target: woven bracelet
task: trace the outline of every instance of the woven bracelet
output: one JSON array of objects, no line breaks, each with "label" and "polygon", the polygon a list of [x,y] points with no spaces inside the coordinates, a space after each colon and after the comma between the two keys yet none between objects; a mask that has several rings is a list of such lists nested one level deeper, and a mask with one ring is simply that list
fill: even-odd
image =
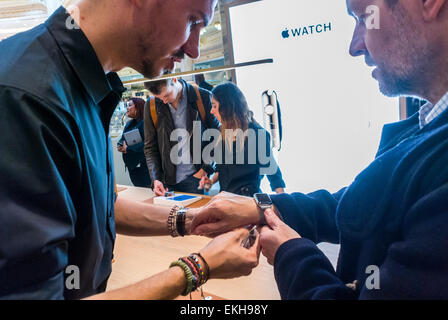
[{"label": "woven bracelet", "polygon": [[180,260],[173,262],[170,264],[170,268],[176,266],[177,266],[183,269],[187,281],[187,285],[185,290],[182,294],[182,296],[186,296],[192,292],[193,290],[194,285],[193,282],[193,274],[188,265],[184,262]]}]

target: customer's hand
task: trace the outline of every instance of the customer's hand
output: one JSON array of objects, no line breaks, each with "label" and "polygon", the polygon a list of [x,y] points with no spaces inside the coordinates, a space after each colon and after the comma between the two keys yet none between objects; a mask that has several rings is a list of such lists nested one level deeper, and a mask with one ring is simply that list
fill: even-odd
[{"label": "customer's hand", "polygon": [[216,238],[212,241],[203,249],[200,252],[208,264],[210,269],[210,278],[219,279],[228,279],[251,275],[252,269],[258,266],[260,253],[259,236],[258,235],[254,244],[251,248],[247,249],[241,246],[241,242],[248,237],[249,232],[246,228],[241,228],[222,235]]},{"label": "customer's hand", "polygon": [[193,175],[195,178],[200,179],[205,176],[207,176],[207,172],[203,169],[200,169],[197,173]]},{"label": "customer's hand", "polygon": [[275,255],[279,247],[284,243],[292,239],[301,238],[301,237],[298,233],[283,222],[271,209],[265,210],[265,215],[268,226],[261,227],[260,234],[260,239],[261,247],[263,255],[267,258],[268,263],[272,265],[274,264]]},{"label": "customer's hand", "polygon": [[276,188],[275,191],[277,194],[281,194],[285,193],[285,192],[284,188]]},{"label": "customer's hand", "polygon": [[208,177],[207,176],[203,176],[200,181],[199,184],[199,189],[205,189],[205,191],[208,191],[213,184],[212,180]]},{"label": "customer's hand", "polygon": [[166,189],[161,181],[157,180],[155,180],[154,183],[154,188],[153,190],[156,196],[164,196],[167,191],[168,193],[168,189]]},{"label": "customer's hand", "polygon": [[127,153],[127,145],[125,141],[124,140],[122,147],[122,151],[121,152],[125,154]]},{"label": "customer's hand", "polygon": [[259,223],[260,219],[260,211],[253,198],[245,197],[229,193],[222,192],[211,200],[206,206],[202,207],[200,211],[193,220],[191,228],[193,234],[198,235],[214,236],[233,230],[237,228]]}]

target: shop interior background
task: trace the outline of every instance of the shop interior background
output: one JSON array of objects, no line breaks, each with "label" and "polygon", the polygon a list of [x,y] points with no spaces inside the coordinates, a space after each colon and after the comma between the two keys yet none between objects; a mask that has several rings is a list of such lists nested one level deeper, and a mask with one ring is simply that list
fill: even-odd
[{"label": "shop interior background", "polygon": [[[197,60],[186,59],[183,63],[176,65],[175,73],[270,58],[274,60],[273,64],[253,66],[232,71],[207,74],[205,79],[214,85],[227,81],[235,81],[246,95],[249,103],[258,121],[263,124],[263,107],[261,95],[264,90],[276,90],[282,109],[284,137],[281,150],[277,155],[279,164],[283,172],[288,191],[308,192],[321,188],[335,191],[351,182],[373,158],[378,146],[382,125],[399,119],[398,99],[385,98],[378,91],[378,84],[371,76],[371,69],[366,66],[362,57],[353,58],[348,55],[348,48],[354,26],[354,19],[347,14],[345,1],[323,0],[263,0],[259,1],[235,0],[221,0],[213,21],[202,33],[201,44],[201,57]],[[0,39],[31,28],[44,21],[61,3],[67,7],[77,1],[49,0],[0,0]],[[126,121],[124,101],[117,109],[111,122],[111,135],[114,142],[118,141]],[[117,181],[121,184],[131,184],[120,154],[114,149],[114,155]],[[142,84],[128,85],[125,100],[132,96],[147,97],[149,93],[144,90]],[[119,73],[124,83],[143,77],[128,67]],[[310,33],[309,25],[331,24],[331,31]],[[265,178],[262,186],[263,190],[269,192],[268,182]],[[308,27],[308,34],[303,34],[303,27]],[[298,36],[298,28],[302,28],[302,34]],[[289,31],[289,37],[285,37],[285,31]],[[194,80],[190,77],[185,80]]]}]

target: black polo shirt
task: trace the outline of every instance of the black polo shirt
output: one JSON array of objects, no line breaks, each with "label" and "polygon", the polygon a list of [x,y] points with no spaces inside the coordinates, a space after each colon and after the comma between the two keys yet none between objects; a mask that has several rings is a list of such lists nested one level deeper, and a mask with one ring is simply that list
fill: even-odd
[{"label": "black polo shirt", "polygon": [[[115,234],[114,211],[114,181],[111,143],[109,136],[109,122],[124,89],[116,73],[105,74],[91,44],[79,28],[68,28],[66,10],[61,7],[43,25],[0,42],[0,286],[0,298],[65,299],[77,299],[104,291],[110,274]],[[80,270],[80,289],[68,289],[66,281],[74,285],[72,269],[66,270],[71,264]]]}]

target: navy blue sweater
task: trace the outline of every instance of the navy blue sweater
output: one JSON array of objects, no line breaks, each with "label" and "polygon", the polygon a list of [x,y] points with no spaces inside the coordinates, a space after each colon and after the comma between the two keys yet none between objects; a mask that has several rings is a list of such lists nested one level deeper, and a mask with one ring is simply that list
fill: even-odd
[{"label": "navy blue sweater", "polygon": [[[350,186],[333,195],[323,190],[308,194],[274,195],[272,199],[287,224],[296,230],[304,238],[287,241],[276,252],[274,267],[276,279],[282,299],[448,299],[448,112],[446,111],[423,129],[419,129],[418,114],[406,120],[384,126],[379,150],[374,162],[359,175]],[[315,245],[320,242],[340,243],[341,248],[336,273],[326,256]],[[379,267],[380,289],[367,289],[366,279],[371,280],[368,268],[371,264]],[[345,285],[356,282],[355,290]]]}]

